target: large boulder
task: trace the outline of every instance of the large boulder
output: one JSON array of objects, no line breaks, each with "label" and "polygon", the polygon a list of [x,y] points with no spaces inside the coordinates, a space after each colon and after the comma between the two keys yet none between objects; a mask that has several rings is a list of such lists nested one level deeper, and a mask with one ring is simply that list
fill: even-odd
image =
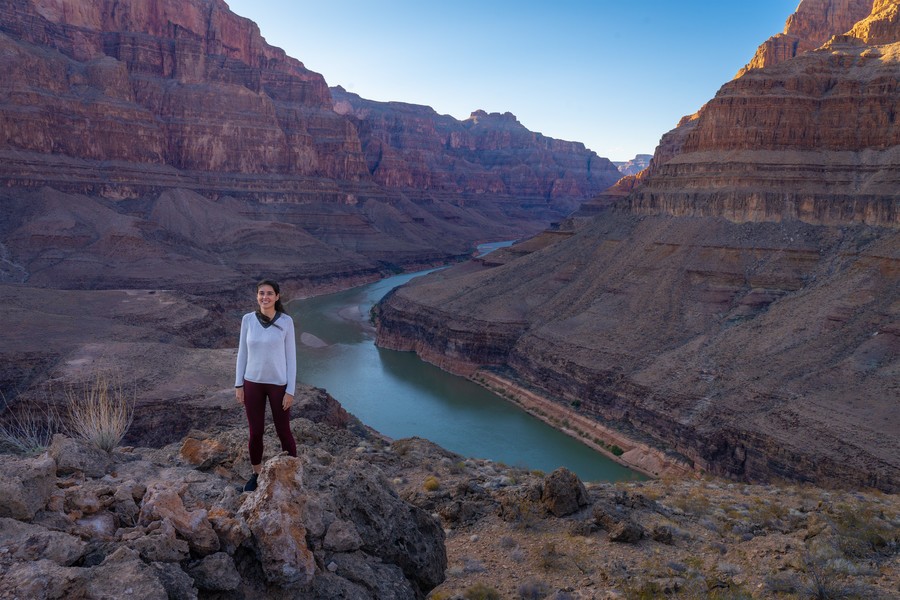
[{"label": "large boulder", "polygon": [[541,500],[548,511],[555,516],[560,517],[570,515],[591,503],[588,494],[581,480],[572,472],[564,467],[560,467],[544,478],[542,491]]}]

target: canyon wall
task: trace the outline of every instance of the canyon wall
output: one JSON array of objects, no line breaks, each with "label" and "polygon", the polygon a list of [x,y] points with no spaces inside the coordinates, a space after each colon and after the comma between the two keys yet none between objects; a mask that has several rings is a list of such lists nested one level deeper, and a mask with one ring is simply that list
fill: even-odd
[{"label": "canyon wall", "polygon": [[378,344],[415,352],[467,376],[484,370],[542,394],[575,412],[591,416],[702,471],[748,480],[784,478],[841,486],[900,490],[900,421],[895,409],[900,356],[900,134],[896,117],[900,108],[900,49],[896,2],[868,2],[868,8],[842,3],[857,24],[830,10],[833,3],[805,3],[789,23],[793,31],[818,31],[827,44],[793,58],[746,71],[660,141],[650,168],[596,197],[557,229],[473,263],[428,276],[399,290],[378,307]]},{"label": "canyon wall", "polygon": [[[330,91],[323,77],[265,41],[255,23],[232,13],[223,0],[153,1],[10,0],[0,7],[0,177],[4,215],[0,223],[0,281],[69,287],[179,287],[188,291],[228,291],[239,281],[270,275],[283,278],[303,293],[371,279],[396,270],[444,262],[468,255],[476,242],[515,238],[540,230],[616,179],[612,165],[577,143],[549,139],[493,115],[460,122],[422,106],[403,105],[403,111],[353,98],[370,117],[343,110],[348,95]],[[388,137],[383,126],[410,134]]]},{"label": "canyon wall", "polygon": [[773,36],[760,45],[751,61],[737,73],[737,78],[751,70],[772,66],[819,47],[834,35],[848,31],[854,24],[868,16],[873,10],[873,5],[885,2],[872,0],[801,0],[796,12],[787,19],[783,32]]}]

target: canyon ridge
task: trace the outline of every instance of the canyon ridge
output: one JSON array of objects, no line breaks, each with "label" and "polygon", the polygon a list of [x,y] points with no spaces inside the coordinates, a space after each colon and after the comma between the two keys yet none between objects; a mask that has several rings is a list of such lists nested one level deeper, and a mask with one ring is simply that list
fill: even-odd
[{"label": "canyon ridge", "polygon": [[385,298],[377,310],[379,346],[412,351],[446,369],[471,377],[523,402],[539,396],[555,407],[557,421],[601,423],[635,467],[648,453],[688,469],[747,481],[788,479],[832,486],[871,487],[895,493],[900,487],[900,235],[900,3],[803,1],[781,34],[764,43],[751,63],[702,108],[662,138],[649,167],[585,204],[560,226],[486,258],[416,280]]},{"label": "canyon ridge", "polygon": [[[17,334],[3,337],[0,388],[8,400],[54,376],[66,378],[69,367],[106,345],[105,355],[120,353],[133,337],[159,347],[140,350],[167,362],[156,351],[169,343],[178,347],[188,337],[207,349],[235,343],[215,319],[252,298],[252,283],[265,276],[279,279],[288,297],[305,296],[368,282],[398,272],[468,258],[477,243],[530,235],[559,220],[621,177],[615,166],[578,143],[548,138],[525,128],[514,115],[476,111],[463,122],[416,104],[372,102],[328,85],[323,77],[265,41],[254,22],[234,14],[222,0],[132,2],[65,0],[13,0],[0,4],[0,156],[0,294],[33,294],[60,306],[76,298],[87,320],[109,318],[103,307],[111,295],[88,290],[165,290],[210,313],[202,332],[144,333],[107,338],[82,319],[56,314],[49,329],[41,325],[45,315],[7,306],[2,310]],[[135,314],[127,324],[140,329],[148,323]],[[56,290],[85,292],[69,296]]]}]

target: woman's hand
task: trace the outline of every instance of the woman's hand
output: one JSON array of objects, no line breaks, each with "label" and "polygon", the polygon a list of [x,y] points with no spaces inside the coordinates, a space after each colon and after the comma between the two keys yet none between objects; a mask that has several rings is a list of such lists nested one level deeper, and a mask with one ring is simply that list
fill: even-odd
[{"label": "woman's hand", "polygon": [[242,406],[244,403],[244,391],[243,387],[240,387],[235,389],[237,402],[241,404]]},{"label": "woman's hand", "polygon": [[292,405],[294,401],[294,396],[286,393],[283,400],[282,406],[283,410],[288,410]]}]

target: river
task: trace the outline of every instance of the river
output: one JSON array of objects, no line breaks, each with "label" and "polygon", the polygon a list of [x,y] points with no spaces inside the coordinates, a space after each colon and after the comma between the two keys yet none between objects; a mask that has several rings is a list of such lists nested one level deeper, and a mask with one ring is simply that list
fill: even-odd
[{"label": "river", "polygon": [[[400,352],[378,348],[374,343],[375,332],[369,320],[369,309],[390,290],[430,270],[391,277],[372,284],[332,294],[290,302],[286,308],[297,324],[298,342],[298,380],[325,389],[361,421],[393,439],[416,436],[428,439],[458,454],[549,472],[564,465],[587,481],[616,481],[643,477],[574,439],[556,430],[493,393],[464,378],[447,373],[421,360],[413,352]],[[503,245],[493,243],[488,249]]]}]

